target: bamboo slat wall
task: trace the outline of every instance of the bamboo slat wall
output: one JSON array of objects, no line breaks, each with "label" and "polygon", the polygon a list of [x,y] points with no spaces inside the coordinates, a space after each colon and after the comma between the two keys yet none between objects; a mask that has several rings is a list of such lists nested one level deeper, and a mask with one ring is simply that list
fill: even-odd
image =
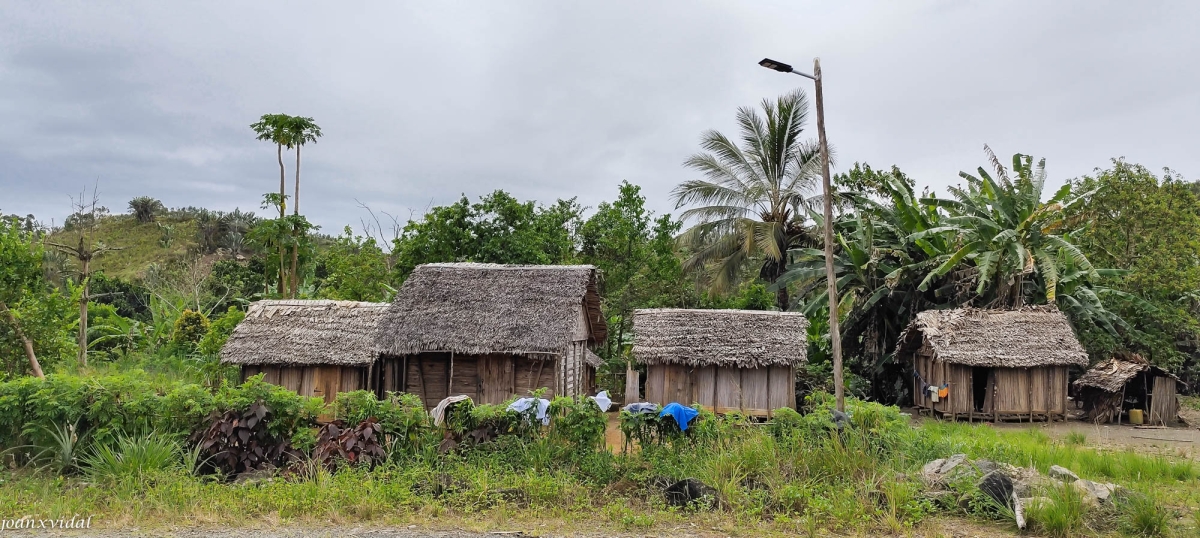
[{"label": "bamboo slat wall", "polygon": [[[925,349],[914,356],[914,368],[927,383],[940,387],[948,383],[949,395],[934,403],[927,392],[922,392],[919,378],[913,381],[914,407],[930,410],[953,418],[1022,419],[1065,417],[1067,409],[1067,366],[1049,366],[1025,368],[976,368],[948,363],[934,359]],[[975,374],[989,376],[982,384],[985,388],[982,407],[975,407]]]},{"label": "bamboo slat wall", "polygon": [[320,365],[312,366],[274,366],[244,365],[242,369],[242,380],[263,372],[265,382],[281,386],[304,396],[323,398],[328,404],[335,399],[337,393],[368,389],[366,368],[360,367]]},{"label": "bamboo slat wall", "polygon": [[763,368],[740,368],[709,366],[697,367],[673,364],[648,365],[646,387],[646,401],[663,405],[673,402],[689,405],[698,403],[705,408],[720,413],[737,412],[752,416],[771,416],[774,410],[784,407],[795,407],[794,369],[786,366],[775,366]]},{"label": "bamboo slat wall", "polygon": [[1149,424],[1170,424],[1175,422],[1178,414],[1178,401],[1176,393],[1176,381],[1172,378],[1161,376],[1155,376],[1150,400],[1149,419]]}]

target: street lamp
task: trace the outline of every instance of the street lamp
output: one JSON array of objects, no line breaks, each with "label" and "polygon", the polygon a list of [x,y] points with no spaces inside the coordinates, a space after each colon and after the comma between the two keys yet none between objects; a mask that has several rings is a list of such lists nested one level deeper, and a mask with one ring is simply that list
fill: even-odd
[{"label": "street lamp", "polygon": [[822,179],[824,206],[824,249],[829,309],[829,328],[832,345],[835,392],[837,410],[844,412],[844,387],[840,332],[838,320],[837,280],[833,260],[833,226],[831,186],[828,148],[824,124],[822,78],[819,58],[814,59],[813,75],[797,71],[789,64],[765,58],[758,63],[763,67],[784,73],[790,73],[813,80],[815,84],[818,136],[822,161]]}]

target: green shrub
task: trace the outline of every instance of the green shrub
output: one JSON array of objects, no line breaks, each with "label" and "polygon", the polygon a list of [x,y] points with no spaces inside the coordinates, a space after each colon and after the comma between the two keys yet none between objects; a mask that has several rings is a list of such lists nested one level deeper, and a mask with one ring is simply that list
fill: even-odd
[{"label": "green shrub", "polygon": [[121,435],[112,443],[98,443],[82,460],[84,473],[90,480],[98,482],[117,481],[128,478],[141,479],[181,469],[183,462],[183,452],[178,442],[167,436],[155,433],[142,436],[133,436]]},{"label": "green shrub", "polygon": [[236,307],[230,306],[226,312],[212,321],[204,335],[198,342],[198,352],[207,355],[218,355],[235,328],[245,318],[245,313]]},{"label": "green shrub", "polygon": [[379,400],[373,392],[364,390],[337,393],[333,406],[335,418],[343,421],[347,424],[359,424],[369,418],[377,419],[386,438],[386,444],[392,452],[398,450],[411,453],[419,452],[425,445],[437,443],[441,439],[435,436],[430,418],[420,397],[411,394],[391,392],[387,393],[385,399]]},{"label": "green shrub", "polygon": [[198,343],[209,330],[210,323],[206,316],[202,313],[188,309],[183,311],[173,325],[172,342],[178,345],[190,347]]},{"label": "green shrub", "polygon": [[567,444],[573,454],[593,452],[603,448],[605,441],[605,432],[607,425],[607,418],[596,403],[589,398],[580,396],[575,398],[557,397],[552,401],[549,411],[551,418],[551,436]]}]

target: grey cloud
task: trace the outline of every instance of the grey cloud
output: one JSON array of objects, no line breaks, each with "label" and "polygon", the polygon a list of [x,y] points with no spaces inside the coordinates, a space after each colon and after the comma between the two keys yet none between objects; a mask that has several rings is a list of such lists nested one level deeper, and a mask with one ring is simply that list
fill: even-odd
[{"label": "grey cloud", "polygon": [[284,112],[315,117],[327,135],[304,151],[301,208],[330,233],[364,216],[354,199],[399,214],[499,189],[547,202],[576,195],[587,206],[612,198],[621,179],[642,185],[655,211],[671,211],[670,189],[693,174],[680,166],[706,128],[732,132],[735,109],[798,87],[811,91],[808,81],[763,70],[754,63],[766,55],[804,67],[818,54],[825,70],[829,134],[843,169],[858,160],[880,167],[896,164],[934,190],[957,182],[957,172],[983,164],[981,146],[987,142],[1002,155],[1022,151],[1047,158],[1055,182],[1078,176],[1120,154],[1154,168],[1170,165],[1192,179],[1200,176],[1191,130],[1200,120],[1197,71],[1188,66],[1200,50],[1200,39],[1193,31],[1200,7],[1187,3],[1080,2],[1065,2],[634,3],[525,2],[324,4],[320,3],[0,3],[0,210],[62,219],[69,195],[98,179],[105,205],[118,210],[133,196],[150,194],[173,206],[257,209],[260,194],[278,188],[274,147],[255,140],[247,126],[263,113]]}]

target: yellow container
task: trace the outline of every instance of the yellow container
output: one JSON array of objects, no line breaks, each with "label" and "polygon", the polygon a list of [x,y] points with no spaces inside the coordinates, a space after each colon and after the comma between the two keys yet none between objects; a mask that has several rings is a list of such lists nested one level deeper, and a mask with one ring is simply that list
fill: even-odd
[{"label": "yellow container", "polygon": [[1129,423],[1135,425],[1139,425],[1143,424],[1143,410],[1139,409],[1131,409],[1129,412]]}]

